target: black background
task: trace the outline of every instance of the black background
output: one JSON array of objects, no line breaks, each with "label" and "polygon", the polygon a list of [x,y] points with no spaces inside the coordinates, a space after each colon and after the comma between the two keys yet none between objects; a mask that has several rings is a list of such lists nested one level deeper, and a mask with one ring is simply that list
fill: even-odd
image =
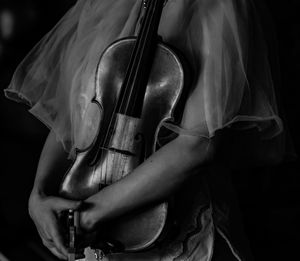
[{"label": "black background", "polygon": [[[56,260],[41,244],[34,226],[29,217],[27,209],[27,202],[32,186],[39,155],[48,131],[41,123],[30,115],[24,106],[10,101],[0,94],[1,108],[1,134],[0,211],[0,251],[11,260]],[[235,173],[234,180],[247,235],[256,260],[293,260],[298,255],[299,219],[300,206],[298,197],[300,186],[298,175],[299,171],[299,159],[291,162],[284,162],[278,166],[269,168],[250,169],[242,173]],[[298,121],[300,112],[299,89],[300,35],[299,0],[274,1],[270,0],[264,0],[267,9],[261,8],[262,21],[265,25],[266,35],[272,30],[276,34],[277,42],[271,41],[271,48],[277,52],[280,69],[280,76],[276,73],[277,85],[279,89],[278,93],[296,152],[299,153],[300,142]],[[4,10],[8,10],[14,15],[15,23],[13,34],[10,38],[5,38],[0,33],[0,85],[3,90],[8,84],[17,65],[40,38],[53,27],[58,20],[75,1],[71,0],[0,0],[0,13]]]}]

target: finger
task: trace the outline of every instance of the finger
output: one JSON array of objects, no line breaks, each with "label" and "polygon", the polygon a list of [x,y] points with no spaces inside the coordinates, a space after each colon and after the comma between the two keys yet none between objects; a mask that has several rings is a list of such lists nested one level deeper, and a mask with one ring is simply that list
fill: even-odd
[{"label": "finger", "polygon": [[67,256],[67,251],[64,251],[63,242],[62,238],[59,232],[60,232],[56,219],[55,214],[53,213],[49,215],[48,223],[47,221],[45,224],[45,225],[42,230],[43,231],[45,236],[43,239],[48,242],[52,242],[53,247],[61,254],[59,255]]},{"label": "finger", "polygon": [[[38,223],[34,223],[36,224],[36,228],[39,235],[42,241],[43,245],[49,249],[52,253],[60,258],[64,257],[64,255],[57,250],[55,245],[51,238],[51,236],[49,232],[49,230],[52,230],[49,228],[49,224],[53,223],[52,222],[48,220],[48,222],[46,222],[47,226],[42,226]],[[55,252],[54,250],[55,248]]]},{"label": "finger", "polygon": [[54,242],[49,240],[42,239],[43,245],[49,249],[51,248],[55,248]]},{"label": "finger", "polygon": [[51,227],[51,230],[49,232],[56,248],[59,252],[67,257],[68,253],[68,252],[65,246],[64,245],[63,238],[61,234],[60,235],[61,230],[59,228],[58,224],[55,222],[54,222]]},{"label": "finger", "polygon": [[52,248],[48,248],[51,252],[53,254],[59,258],[65,260],[67,260],[67,257],[58,252],[58,250],[54,247],[50,247]]},{"label": "finger", "polygon": [[43,239],[49,241],[50,239],[49,235],[47,235],[39,224],[36,224],[36,228],[38,233],[42,240]]},{"label": "finger", "polygon": [[56,248],[53,242],[44,240],[45,239],[42,239],[43,245],[48,248],[49,251],[56,256],[61,259],[66,259],[64,255],[59,252]]},{"label": "finger", "polygon": [[41,238],[44,245],[45,245],[46,242],[48,247],[49,246],[51,245],[53,247],[54,245],[53,240],[52,242],[51,237],[46,235],[46,233],[42,232],[41,229],[37,228],[38,234],[39,232],[40,238]]},{"label": "finger", "polygon": [[93,212],[89,211],[84,211],[86,212],[79,212],[79,226],[81,231],[79,232],[84,233],[89,233],[94,231],[96,226],[96,222],[97,220]]},{"label": "finger", "polygon": [[55,245],[51,238],[51,237],[48,232],[46,227],[44,231],[40,226],[37,226],[37,230],[43,243],[48,249],[56,247],[55,246]]}]

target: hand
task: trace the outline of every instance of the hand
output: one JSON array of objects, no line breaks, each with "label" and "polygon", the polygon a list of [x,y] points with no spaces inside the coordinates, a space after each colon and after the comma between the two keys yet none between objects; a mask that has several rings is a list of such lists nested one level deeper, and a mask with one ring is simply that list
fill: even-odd
[{"label": "hand", "polygon": [[61,259],[67,259],[68,252],[65,246],[64,241],[62,234],[63,229],[59,221],[59,217],[62,212],[71,209],[77,210],[80,206],[81,202],[68,200],[56,197],[43,196],[36,194],[31,194],[29,201],[29,213],[35,224],[44,245],[56,256]]},{"label": "hand", "polygon": [[82,233],[87,234],[93,234],[97,230],[100,225],[104,223],[107,224],[107,221],[111,220],[110,219],[110,218],[106,216],[106,213],[109,208],[109,201],[105,199],[107,199],[107,195],[103,193],[104,189],[102,189],[102,190],[91,196],[84,201],[82,203],[79,210],[79,225]]}]

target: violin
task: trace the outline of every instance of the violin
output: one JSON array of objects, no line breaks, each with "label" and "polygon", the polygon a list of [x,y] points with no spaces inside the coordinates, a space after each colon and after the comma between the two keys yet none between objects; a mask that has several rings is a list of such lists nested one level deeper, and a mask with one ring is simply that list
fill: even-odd
[{"label": "violin", "polygon": [[[161,38],[157,33],[160,20],[165,1],[159,0],[148,0],[144,5],[144,15],[138,35],[121,39],[114,42],[105,49],[101,56],[96,70],[95,81],[95,95],[92,102],[97,105],[102,114],[102,118],[95,138],[90,146],[83,150],[76,149],[76,156],[70,168],[65,175],[60,188],[60,195],[66,198],[78,200],[83,200],[96,193],[104,187],[116,182],[130,173],[156,150],[159,131],[163,123],[167,121],[174,121],[177,104],[181,101],[185,84],[184,67],[179,57],[171,47],[162,42]],[[168,209],[168,202],[163,202],[134,212],[118,219],[107,233],[110,239],[106,243],[116,242],[124,252],[141,251],[147,249],[155,244],[162,235],[166,224]]]}]

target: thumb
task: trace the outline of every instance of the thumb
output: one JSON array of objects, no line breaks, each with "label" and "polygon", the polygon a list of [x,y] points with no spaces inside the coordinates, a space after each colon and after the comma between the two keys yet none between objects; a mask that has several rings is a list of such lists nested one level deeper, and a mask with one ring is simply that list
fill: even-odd
[{"label": "thumb", "polygon": [[80,201],[71,200],[63,199],[58,199],[55,205],[56,210],[58,211],[62,211],[70,209],[76,210],[80,207],[82,202]]}]

